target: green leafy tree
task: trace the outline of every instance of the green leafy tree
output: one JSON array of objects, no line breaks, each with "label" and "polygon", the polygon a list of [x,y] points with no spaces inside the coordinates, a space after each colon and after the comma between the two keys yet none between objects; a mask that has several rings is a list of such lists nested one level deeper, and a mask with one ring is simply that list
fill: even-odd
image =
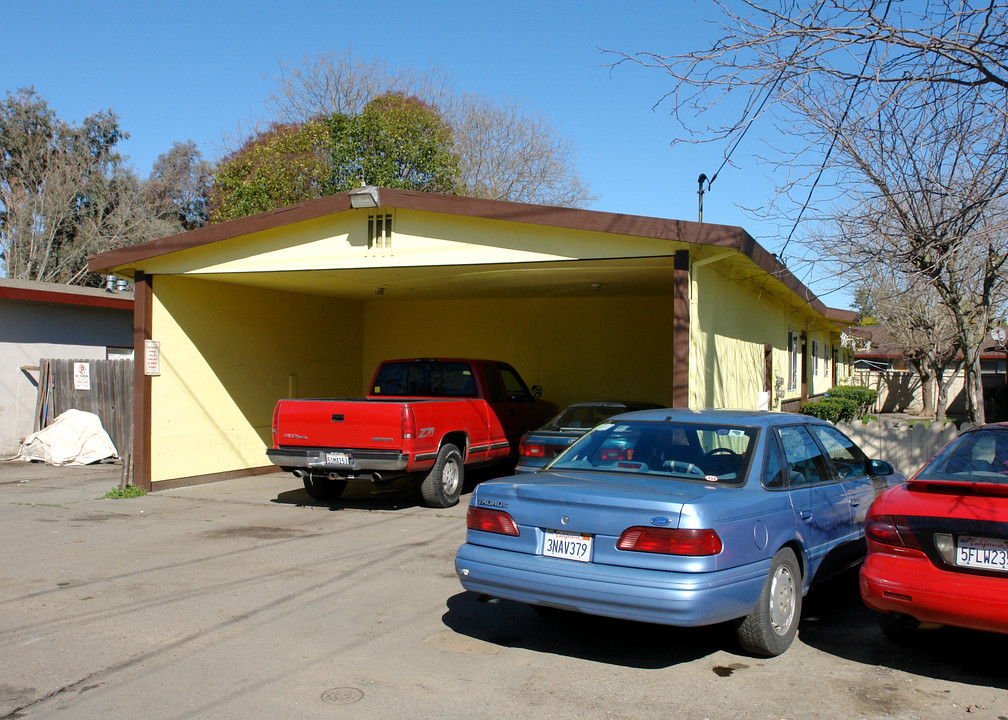
[{"label": "green leafy tree", "polygon": [[454,192],[458,170],[458,158],[452,150],[451,133],[435,109],[414,98],[391,94],[370,101],[358,115],[335,113],[302,123],[276,124],[249,139],[239,150],[224,158],[218,165],[211,194],[210,220],[219,222],[253,214],[370,184],[388,187],[435,192]]},{"label": "green leafy tree", "polygon": [[344,191],[363,184],[431,192],[451,193],[455,190],[459,164],[458,156],[452,151],[452,134],[435,109],[416,98],[395,94],[389,94],[370,101],[358,116],[332,115],[327,120],[332,133],[332,148],[333,192]]},{"label": "green leafy tree", "polygon": [[217,166],[210,195],[209,217],[212,222],[221,222],[316,198],[332,192],[330,180],[330,129],[325,122],[318,120],[304,123],[275,124],[266,131],[253,136],[238,150],[220,161]]}]

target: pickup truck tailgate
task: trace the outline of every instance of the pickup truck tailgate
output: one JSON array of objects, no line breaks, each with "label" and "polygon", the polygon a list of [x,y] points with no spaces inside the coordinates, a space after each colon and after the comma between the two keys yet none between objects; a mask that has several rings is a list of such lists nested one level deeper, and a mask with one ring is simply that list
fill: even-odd
[{"label": "pickup truck tailgate", "polygon": [[402,403],[394,401],[341,399],[299,400],[281,400],[278,404],[275,417],[276,443],[282,447],[318,447],[341,448],[402,449]]}]

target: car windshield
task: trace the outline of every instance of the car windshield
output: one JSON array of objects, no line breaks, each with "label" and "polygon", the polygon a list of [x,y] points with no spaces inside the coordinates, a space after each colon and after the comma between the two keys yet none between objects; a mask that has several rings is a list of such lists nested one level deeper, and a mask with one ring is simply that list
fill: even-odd
[{"label": "car windshield", "polygon": [[550,428],[559,430],[568,429],[590,429],[612,416],[626,411],[626,406],[611,404],[611,405],[597,404],[593,405],[576,405],[570,406],[563,411],[549,424]]},{"label": "car windshield", "polygon": [[956,438],[923,467],[915,477],[919,480],[935,480],[1008,484],[1008,429],[995,429],[991,428],[965,433]]},{"label": "car windshield", "polygon": [[759,430],[752,427],[664,421],[623,421],[603,423],[580,439],[548,465],[548,470],[590,470],[638,475],[665,476],[702,482],[743,483]]}]

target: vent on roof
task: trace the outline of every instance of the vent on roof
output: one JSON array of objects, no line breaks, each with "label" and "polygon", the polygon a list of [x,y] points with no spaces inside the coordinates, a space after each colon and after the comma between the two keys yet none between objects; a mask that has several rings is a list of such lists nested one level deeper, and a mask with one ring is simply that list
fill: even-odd
[{"label": "vent on roof", "polygon": [[392,245],[392,213],[378,213],[368,215],[368,246],[369,250],[387,251],[391,249]]}]

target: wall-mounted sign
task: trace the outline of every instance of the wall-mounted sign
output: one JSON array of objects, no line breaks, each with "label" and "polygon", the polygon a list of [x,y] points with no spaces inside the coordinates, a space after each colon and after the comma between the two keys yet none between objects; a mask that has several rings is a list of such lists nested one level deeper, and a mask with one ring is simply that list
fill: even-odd
[{"label": "wall-mounted sign", "polygon": [[144,361],[145,375],[150,376],[160,376],[160,341],[145,340],[144,347]]},{"label": "wall-mounted sign", "polygon": [[90,382],[90,363],[86,362],[75,362],[73,366],[73,378],[75,390],[88,391],[91,389]]}]

